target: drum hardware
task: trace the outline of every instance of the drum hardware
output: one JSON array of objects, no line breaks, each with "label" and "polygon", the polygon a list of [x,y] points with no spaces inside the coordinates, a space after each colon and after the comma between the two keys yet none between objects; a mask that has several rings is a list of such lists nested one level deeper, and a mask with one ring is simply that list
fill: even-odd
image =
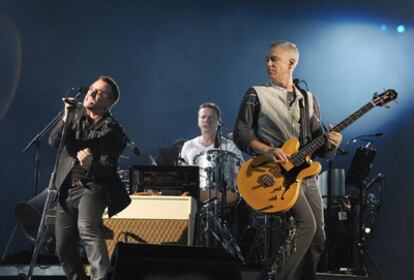
[{"label": "drum hardware", "polygon": [[292,253],[295,248],[294,236],[295,232],[293,218],[290,217],[288,213],[278,214],[272,214],[257,212],[255,212],[251,218],[249,223],[244,229],[240,236],[239,243],[242,249],[243,255],[245,256],[247,266],[264,268],[260,279],[271,280],[277,274],[282,266],[284,258]]},{"label": "drum hardware", "polygon": [[245,258],[244,258],[241,250],[229,228],[227,225],[227,221],[223,220],[219,215],[215,215],[213,211],[209,210],[209,204],[206,204],[199,213],[200,228],[201,228],[200,232],[201,234],[199,242],[201,243],[200,245],[207,247],[216,247],[221,246],[232,255],[243,263],[245,263]]},{"label": "drum hardware", "polygon": [[228,226],[225,217],[225,212],[229,207],[233,207],[238,199],[238,194],[235,188],[236,177],[240,164],[240,160],[234,153],[217,149],[213,149],[200,154],[195,157],[194,161],[200,168],[200,185],[201,191],[200,200],[204,205],[199,213],[200,233],[203,233],[200,237],[200,245],[208,247],[216,247],[221,246],[243,263],[245,262],[242,252]]}]

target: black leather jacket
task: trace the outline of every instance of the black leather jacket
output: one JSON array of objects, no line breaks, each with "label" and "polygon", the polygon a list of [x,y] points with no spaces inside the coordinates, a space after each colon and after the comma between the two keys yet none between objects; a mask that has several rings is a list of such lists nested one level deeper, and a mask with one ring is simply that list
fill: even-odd
[{"label": "black leather jacket", "polygon": [[[90,170],[85,170],[85,184],[92,183],[102,185],[106,191],[106,195],[108,206],[108,215],[112,216],[124,209],[131,201],[117,173],[118,160],[121,153],[125,147],[127,142],[127,138],[120,125],[116,120],[109,112],[100,120],[96,124],[90,125],[83,106],[79,105],[74,110],[72,118],[68,120],[68,126],[66,140],[61,154],[58,161],[58,168],[55,183],[56,188],[59,189],[67,178],[70,173],[77,162],[76,155],[79,150],[86,148],[91,148],[93,156],[93,162]],[[61,134],[65,123],[61,119],[52,130],[49,139],[49,145],[58,147],[61,139]]]}]

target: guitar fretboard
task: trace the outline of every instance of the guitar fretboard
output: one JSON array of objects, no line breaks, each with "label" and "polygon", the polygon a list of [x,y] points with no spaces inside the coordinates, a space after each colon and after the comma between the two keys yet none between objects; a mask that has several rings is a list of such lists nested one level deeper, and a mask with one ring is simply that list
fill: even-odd
[{"label": "guitar fretboard", "polygon": [[[307,144],[303,147],[295,154],[289,159],[296,167],[302,164],[307,156],[312,154],[316,151],[321,147],[326,144],[327,138],[326,134],[322,134]],[[376,106],[371,100],[365,105],[338,124],[332,129],[335,131],[340,132],[349,126],[361,117],[366,113]]]}]

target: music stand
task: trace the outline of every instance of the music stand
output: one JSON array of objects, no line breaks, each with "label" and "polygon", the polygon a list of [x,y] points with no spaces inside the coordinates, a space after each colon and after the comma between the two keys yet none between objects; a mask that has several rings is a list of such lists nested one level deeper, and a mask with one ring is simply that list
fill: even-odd
[{"label": "music stand", "polygon": [[346,180],[346,185],[357,186],[367,179],[370,171],[372,168],[375,158],[377,150],[373,148],[360,146],[356,148],[354,155],[347,173]]},{"label": "music stand", "polygon": [[365,196],[367,181],[371,168],[372,169],[377,150],[368,146],[362,147],[363,146],[358,146],[355,151],[354,156],[349,167],[346,179],[346,184],[351,191],[353,187],[358,196],[356,200],[358,202],[355,206],[356,212],[354,217],[358,217],[358,239],[353,246],[356,250],[353,262],[354,272],[359,275],[366,275],[367,272],[362,260],[366,252],[365,247],[365,239],[363,235],[363,199]]}]

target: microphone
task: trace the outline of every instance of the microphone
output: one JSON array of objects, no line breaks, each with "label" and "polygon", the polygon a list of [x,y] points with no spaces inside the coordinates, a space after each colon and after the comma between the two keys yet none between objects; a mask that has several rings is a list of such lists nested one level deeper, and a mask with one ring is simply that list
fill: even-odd
[{"label": "microphone", "polygon": [[78,103],[77,99],[83,94],[87,92],[89,89],[89,87],[73,87],[75,88],[71,88],[66,92],[77,92],[75,96],[73,97],[64,97],[63,96],[62,101],[71,105],[74,105]]},{"label": "microphone", "polygon": [[141,149],[138,146],[134,141],[131,141],[128,137],[127,143],[127,147],[132,150],[132,151],[136,156],[140,156],[142,152],[141,153]]},{"label": "microphone", "polygon": [[75,97],[64,97],[63,96],[62,101],[71,105],[76,105],[78,102],[76,95]]},{"label": "microphone", "polygon": [[87,92],[89,89],[89,87],[74,87],[69,90],[73,92],[77,91],[75,92],[82,94],[87,93]]},{"label": "microphone", "polygon": [[365,188],[368,189],[372,186],[371,185],[377,182],[385,180],[385,176],[382,173],[378,173],[371,181],[366,184]]},{"label": "microphone", "polygon": [[382,132],[379,132],[374,134],[360,135],[352,138],[346,142],[344,150],[346,152],[341,154],[347,154],[348,152],[348,147],[350,143],[354,143],[358,141],[356,140],[360,140],[369,143],[364,147],[368,148],[372,143],[372,140],[366,139],[363,138],[372,137],[382,137],[386,134]]},{"label": "microphone", "polygon": [[217,128],[216,136],[214,144],[214,148],[221,148],[221,122],[219,122]]},{"label": "microphone", "polygon": [[357,139],[355,138],[367,137],[382,137],[386,134],[382,132],[379,132],[379,133],[364,135],[358,136],[354,138]]},{"label": "microphone", "polygon": [[363,135],[360,135],[352,138],[346,142],[346,146],[347,145],[352,142],[356,142],[357,139],[368,137],[382,137],[386,134],[382,132],[379,132],[379,133]]}]

